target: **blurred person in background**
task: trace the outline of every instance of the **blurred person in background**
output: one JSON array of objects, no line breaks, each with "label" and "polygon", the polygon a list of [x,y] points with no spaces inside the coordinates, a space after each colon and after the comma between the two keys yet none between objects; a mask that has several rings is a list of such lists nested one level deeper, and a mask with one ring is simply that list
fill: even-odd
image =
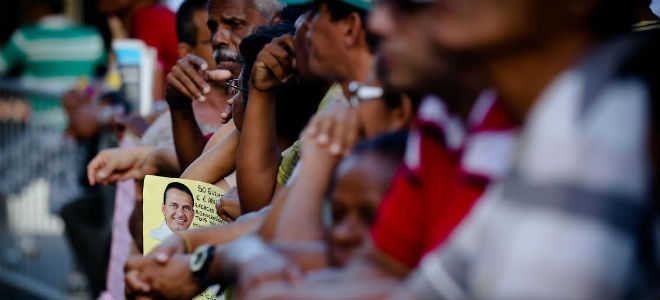
[{"label": "blurred person in background", "polygon": [[459,2],[439,1],[430,8],[437,16],[435,24],[429,27],[429,37],[437,47],[475,54],[483,60],[502,99],[524,124],[516,144],[513,167],[503,179],[493,184],[445,245],[426,256],[407,283],[393,298],[435,299],[440,298],[514,298],[581,299],[658,298],[658,230],[657,191],[650,184],[657,181],[651,145],[655,137],[657,152],[657,128],[651,127],[653,107],[657,111],[657,67],[657,55],[647,55],[658,51],[655,33],[629,34],[637,11],[649,2],[599,0],[563,1],[516,1],[464,0]]},{"label": "blurred person in background", "polygon": [[165,6],[158,5],[156,0],[98,0],[98,9],[100,13],[109,17],[108,21],[113,40],[123,38],[132,38],[144,41],[147,45],[156,49],[158,62],[154,80],[154,94],[155,100],[160,100],[164,98],[164,90],[163,85],[165,76],[176,62],[178,57],[175,18],[175,14]]},{"label": "blurred person in background", "polygon": [[[35,23],[23,26],[14,32],[11,38],[0,50],[0,74],[4,74],[17,66],[20,70],[20,82],[28,88],[33,88],[58,94],[76,87],[81,80],[90,81],[98,75],[98,70],[106,65],[106,56],[102,37],[96,29],[75,24],[64,15],[65,5],[64,0],[32,0],[28,2],[29,12],[29,17]],[[62,129],[66,124],[61,103],[51,100],[35,97],[28,99],[32,107],[35,120],[41,122],[50,121],[49,125]]]}]

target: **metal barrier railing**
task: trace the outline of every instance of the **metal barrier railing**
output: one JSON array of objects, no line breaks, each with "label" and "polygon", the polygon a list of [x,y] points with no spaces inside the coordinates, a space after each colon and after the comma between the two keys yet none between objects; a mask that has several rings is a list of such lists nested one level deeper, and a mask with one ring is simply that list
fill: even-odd
[{"label": "metal barrier railing", "polygon": [[4,245],[0,249],[0,284],[36,298],[73,298],[67,293],[69,275],[73,269],[73,258],[64,234],[63,220],[54,212],[81,191],[77,185],[79,173],[76,166],[82,158],[76,142],[65,138],[62,132],[66,124],[66,119],[60,103],[61,95],[22,86],[15,81],[0,78],[0,242]]}]

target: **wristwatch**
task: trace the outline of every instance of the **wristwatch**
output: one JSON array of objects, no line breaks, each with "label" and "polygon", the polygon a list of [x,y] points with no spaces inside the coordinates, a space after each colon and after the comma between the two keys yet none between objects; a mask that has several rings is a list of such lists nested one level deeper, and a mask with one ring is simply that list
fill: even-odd
[{"label": "wristwatch", "polygon": [[202,245],[193,252],[189,262],[190,270],[193,276],[198,283],[202,286],[206,287],[212,284],[213,282],[208,273],[211,263],[213,260],[215,246]]}]

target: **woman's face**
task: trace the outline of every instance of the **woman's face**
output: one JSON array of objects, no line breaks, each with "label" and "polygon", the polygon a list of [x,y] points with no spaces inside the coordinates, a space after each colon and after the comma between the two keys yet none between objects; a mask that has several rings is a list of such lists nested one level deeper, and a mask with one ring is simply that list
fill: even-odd
[{"label": "woman's face", "polygon": [[385,163],[378,155],[365,153],[358,155],[351,155],[340,164],[337,173],[337,180],[331,196],[332,202],[332,224],[330,230],[330,253],[333,263],[341,266],[348,262],[366,239],[377,208],[390,183],[391,175],[384,175],[394,173],[394,167],[389,163]]}]

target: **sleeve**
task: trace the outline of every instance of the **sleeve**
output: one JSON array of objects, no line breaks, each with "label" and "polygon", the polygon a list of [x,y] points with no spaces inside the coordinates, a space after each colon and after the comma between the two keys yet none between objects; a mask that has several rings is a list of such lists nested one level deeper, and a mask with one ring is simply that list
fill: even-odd
[{"label": "sleeve", "polygon": [[299,139],[291,146],[291,150],[283,157],[281,162],[279,168],[277,176],[277,183],[281,186],[286,186],[288,181],[291,179],[294,170],[298,164],[300,157],[300,151],[301,143]]},{"label": "sleeve", "polygon": [[25,39],[20,29],[13,34],[8,42],[4,45],[0,51],[0,74],[4,74],[16,65],[23,63],[26,59],[26,55],[22,48],[25,42]]},{"label": "sleeve", "polygon": [[402,167],[395,176],[390,189],[380,205],[375,223],[371,229],[371,235],[375,245],[381,252],[410,268],[415,267],[423,252],[425,225],[424,206],[421,202],[424,198],[420,191],[420,185],[410,175],[407,169]]}]

